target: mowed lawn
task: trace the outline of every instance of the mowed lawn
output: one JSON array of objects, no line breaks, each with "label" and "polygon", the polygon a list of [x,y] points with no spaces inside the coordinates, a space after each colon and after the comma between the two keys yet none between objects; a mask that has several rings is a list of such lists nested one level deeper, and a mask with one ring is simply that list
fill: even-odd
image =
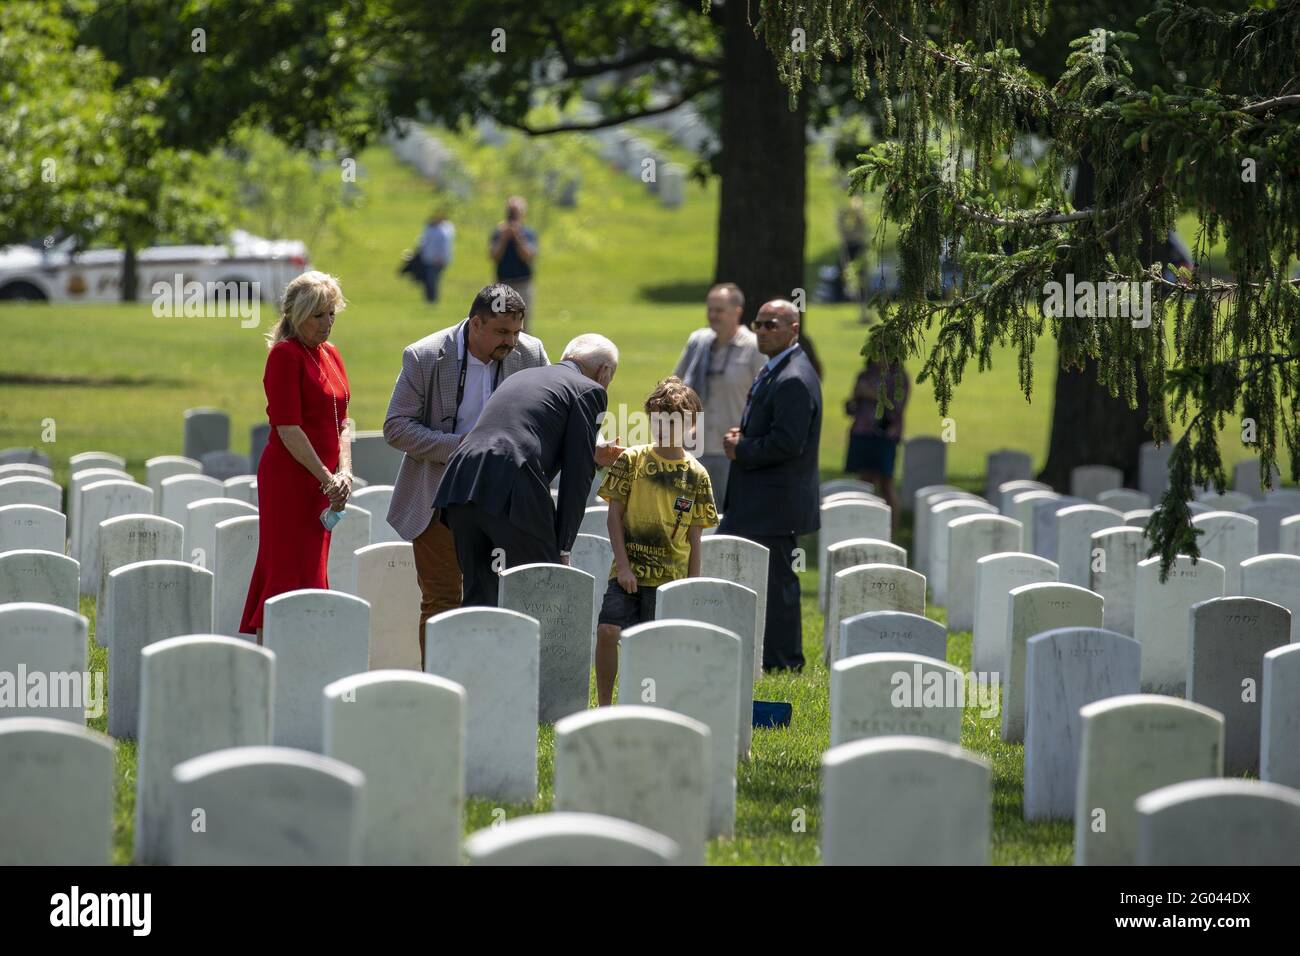
[{"label": "mowed lawn", "polygon": [[[3,306],[0,321],[6,347],[0,354],[0,447],[35,444],[49,454],[59,482],[66,482],[68,456],[92,448],[122,454],[139,480],[149,456],[181,452],[183,409],[206,404],[231,414],[233,449],[248,452],[248,427],[266,417],[261,381],[271,309],[263,309],[261,329],[242,329],[237,318],[154,318],[148,302],[137,305]],[[590,330],[608,335],[621,347],[622,363],[611,390],[611,409],[623,402],[636,409],[658,379],[671,372],[688,333],[703,323],[702,296],[712,276],[717,209],[716,188],[689,184],[684,208],[663,210],[641,184],[605,169],[592,150],[574,161],[583,178],[577,209],[547,208],[534,197],[530,221],[542,231],[535,332],[556,360],[569,337]],[[424,217],[441,203],[428,186],[381,147],[362,154],[359,180],[364,204],[344,214],[336,234],[312,249],[312,266],[339,275],[350,304],[334,329],[353,386],[352,414],[361,430],[380,428],[404,345],[462,318],[475,291],[491,279],[485,241],[506,196],[520,189],[483,148],[458,137],[448,139],[468,170],[481,170],[472,198],[456,207],[457,257],[443,279],[443,303],[428,307],[414,284],[395,277],[400,251],[413,244]],[[739,766],[736,838],[712,842],[711,863],[809,864],[818,862],[819,760],[829,741],[828,676],[820,658],[822,619],[817,607],[817,570],[803,574],[806,671],[801,675],[765,677],[756,687],[756,698],[792,701],[795,715],[790,729],[755,731],[752,760]],[[985,454],[1001,446],[1026,449],[1040,466],[1046,454],[1055,349],[1043,339],[1035,359],[1036,399],[1028,404],[1017,389],[1015,354],[1000,349],[991,372],[967,374],[949,411],[957,430],[948,458],[951,480],[980,492]],[[996,863],[1069,863],[1072,835],[1067,824],[1025,824],[1020,817],[1023,747],[1001,743],[998,718],[981,718],[970,708],[963,729],[963,744],[991,758],[995,772],[993,859]],[[825,417],[820,450],[824,478],[841,473],[848,421],[842,410],[858,367],[864,332],[855,307],[813,304],[807,322],[825,365]],[[810,166],[808,261],[834,258],[834,213],[843,195],[835,174],[815,154]],[[135,744],[119,743],[115,859],[129,863],[133,820]],[[909,435],[939,434],[940,419],[928,385],[915,389],[907,414]],[[509,816],[550,808],[553,732],[544,726],[540,739],[541,794],[535,805],[505,808]],[[492,823],[494,805],[471,799],[464,822],[467,832]],[[970,634],[950,636],[949,661],[969,666]],[[106,670],[106,653],[92,644],[91,667]],[[82,598],[82,611],[94,622],[94,599]],[[1245,449],[1224,443],[1229,458],[1245,457]],[[53,424],[55,441],[43,445],[41,432]],[[905,523],[899,544],[910,548],[910,526]]]}]

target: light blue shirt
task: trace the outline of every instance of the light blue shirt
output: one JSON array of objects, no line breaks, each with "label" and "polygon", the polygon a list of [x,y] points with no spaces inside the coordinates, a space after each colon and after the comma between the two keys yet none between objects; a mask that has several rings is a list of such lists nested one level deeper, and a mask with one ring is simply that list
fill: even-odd
[{"label": "light blue shirt", "polygon": [[450,264],[452,257],[452,243],[455,233],[454,226],[447,219],[438,224],[427,224],[422,233],[420,247],[420,256],[422,261],[429,265],[439,260],[445,266]]},{"label": "light blue shirt", "polygon": [[769,359],[763,369],[764,374],[771,373],[773,370],[783,359],[797,348],[799,344],[797,337],[794,342],[786,349]]}]

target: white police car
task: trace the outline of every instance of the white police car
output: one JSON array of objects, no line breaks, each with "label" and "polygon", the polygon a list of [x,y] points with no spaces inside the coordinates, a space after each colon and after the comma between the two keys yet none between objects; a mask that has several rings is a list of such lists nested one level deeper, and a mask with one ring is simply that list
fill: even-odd
[{"label": "white police car", "polygon": [[[137,295],[140,300],[155,299],[154,284],[179,285],[238,283],[242,289],[257,288],[263,301],[275,302],[289,281],[310,267],[305,243],[295,240],[270,240],[236,229],[225,245],[177,245],[148,247],[137,255]],[[73,237],[57,240],[49,238],[22,245],[0,246],[0,300],[71,302],[120,301],[124,253],[121,249],[93,248],[77,250]]]}]

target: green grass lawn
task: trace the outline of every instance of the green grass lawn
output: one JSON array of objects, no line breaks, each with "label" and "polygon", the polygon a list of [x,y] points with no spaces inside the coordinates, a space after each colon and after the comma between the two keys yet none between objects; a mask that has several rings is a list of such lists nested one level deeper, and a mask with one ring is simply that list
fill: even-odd
[{"label": "green grass lawn", "polygon": [[[183,410],[209,404],[231,413],[233,450],[248,452],[248,427],[266,418],[261,380],[266,351],[261,334],[273,319],[265,309],[261,330],[241,328],[237,319],[159,319],[142,305],[5,306],[0,313],[5,350],[0,355],[0,446],[35,445],[47,451],[62,483],[69,455],[92,449],[121,453],[139,480],[149,456],[181,452]],[[572,335],[594,330],[610,336],[623,350],[610,401],[638,407],[656,381],[671,371],[689,331],[703,324],[702,296],[712,276],[717,208],[716,186],[689,185],[683,209],[662,209],[640,184],[605,169],[593,152],[580,152],[574,162],[583,179],[578,209],[533,209],[532,222],[542,227],[535,326],[554,359]],[[457,208],[457,257],[443,278],[443,303],[428,307],[416,286],[394,276],[400,251],[411,244],[438,197],[383,147],[362,154],[359,183],[365,201],[344,216],[336,233],[312,250],[314,267],[339,275],[350,304],[334,330],[351,378],[354,417],[360,429],[380,428],[404,345],[462,318],[476,290],[491,279],[485,243],[505,197],[520,188],[486,148],[457,137],[448,139],[467,168],[479,171],[474,197]],[[758,699],[792,701],[795,715],[791,729],[755,731],[752,760],[739,766],[736,837],[711,844],[710,863],[817,863],[820,756],[829,743],[828,676],[822,662],[815,567],[803,575],[807,669],[804,674],[764,677],[754,689]],[[992,371],[966,376],[949,411],[958,429],[947,460],[952,481],[981,491],[985,454],[1001,446],[1025,449],[1041,464],[1046,453],[1055,349],[1046,338],[1035,353],[1036,400],[1027,403],[1016,387],[1016,358],[1009,348],[996,350]],[[1023,748],[1000,741],[999,722],[967,710],[961,742],[993,761],[995,786],[993,862],[1067,864],[1072,856],[1068,824],[1027,824],[1020,818]],[[808,323],[826,367],[821,462],[825,478],[841,473],[848,423],[841,409],[856,374],[864,333],[854,306],[810,305]],[[832,257],[836,241],[833,213],[843,193],[834,172],[816,157],[810,162],[808,262]],[[115,860],[129,862],[133,820],[135,744],[119,742]],[[906,416],[909,435],[938,434],[941,422],[929,388],[915,388]],[[553,732],[546,726],[539,737],[540,799],[532,806],[506,808],[510,815],[550,808]],[[466,832],[492,823],[492,803],[472,799],[466,813]],[[949,662],[969,667],[970,633],[950,636]],[[91,642],[90,667],[106,671],[106,653]],[[1245,458],[1247,450],[1224,442],[1228,459]],[[82,611],[94,622],[94,599],[82,598]],[[43,445],[42,432],[53,422],[55,441]],[[804,810],[806,830],[794,829],[798,810]],[[900,544],[910,546],[906,522]]]}]

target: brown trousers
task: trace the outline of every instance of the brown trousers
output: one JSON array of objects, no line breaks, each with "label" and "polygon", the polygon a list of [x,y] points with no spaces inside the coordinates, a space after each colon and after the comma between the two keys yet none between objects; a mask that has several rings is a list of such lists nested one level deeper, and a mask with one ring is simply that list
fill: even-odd
[{"label": "brown trousers", "polygon": [[418,582],[421,592],[421,604],[419,622],[419,641],[422,669],[424,665],[425,637],[425,624],[432,617],[442,612],[460,607],[462,602],[462,577],[451,530],[439,520],[440,514],[436,509],[428,526],[412,543]]}]

